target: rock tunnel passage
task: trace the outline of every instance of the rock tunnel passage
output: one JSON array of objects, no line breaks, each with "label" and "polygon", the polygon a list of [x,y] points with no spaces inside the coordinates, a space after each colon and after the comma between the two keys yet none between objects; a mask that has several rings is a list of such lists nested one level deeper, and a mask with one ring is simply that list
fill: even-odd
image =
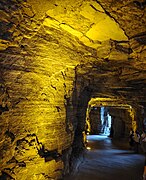
[{"label": "rock tunnel passage", "polygon": [[[15,0],[0,0],[0,179],[31,180],[61,179],[73,170],[84,149],[85,133],[87,130],[87,123],[90,134],[98,133],[103,129],[102,124],[109,116],[111,119],[111,126],[114,130],[113,138],[128,137],[130,129],[137,129],[141,132],[146,129],[146,25],[145,0],[127,0],[125,1],[111,0]],[[101,110],[104,106],[104,113],[103,118],[100,118]]]},{"label": "rock tunnel passage", "polygon": [[86,138],[88,139],[87,148],[91,148],[85,152],[84,157],[81,163],[79,164],[77,169],[74,175],[65,178],[65,180],[91,180],[89,179],[96,180],[142,180],[143,172],[144,159],[144,155],[142,154],[137,154],[133,152],[135,151],[130,150],[127,141],[123,140],[117,140],[115,141],[108,137],[104,135],[90,135]]}]

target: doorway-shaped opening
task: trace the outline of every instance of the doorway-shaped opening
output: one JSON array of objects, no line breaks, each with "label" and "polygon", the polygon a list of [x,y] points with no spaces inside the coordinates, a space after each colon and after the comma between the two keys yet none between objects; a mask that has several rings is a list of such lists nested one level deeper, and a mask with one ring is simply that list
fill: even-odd
[{"label": "doorway-shaped opening", "polygon": [[101,116],[100,114],[101,120],[101,126],[102,124],[101,133],[103,135],[107,135],[108,137],[111,133],[111,125],[112,119],[108,111],[108,108],[106,107],[102,107],[100,108]]},{"label": "doorway-shaped opening", "polygon": [[103,98],[91,98],[90,102],[88,103],[88,107],[86,115],[86,121],[88,125],[89,128],[88,128],[90,132],[88,133],[91,135],[104,135],[109,137],[118,138],[125,138],[129,137],[129,134],[131,127],[134,131],[137,127],[136,122],[135,111],[130,104],[122,104],[122,102],[115,100],[117,99]]},{"label": "doorway-shaped opening", "polygon": [[108,109],[110,108],[106,107],[98,107],[95,106],[91,107],[89,114],[90,124],[90,130],[91,128],[90,134],[97,134],[109,136],[110,134],[111,128],[111,124],[112,118],[109,113]]}]

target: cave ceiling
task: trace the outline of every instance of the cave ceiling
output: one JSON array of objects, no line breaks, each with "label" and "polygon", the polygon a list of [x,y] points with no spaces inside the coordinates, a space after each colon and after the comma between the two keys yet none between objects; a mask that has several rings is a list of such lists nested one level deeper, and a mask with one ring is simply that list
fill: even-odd
[{"label": "cave ceiling", "polygon": [[[44,66],[48,65],[47,73],[49,77],[66,67],[76,67],[78,78],[83,79],[92,92],[92,96],[107,97],[118,97],[131,103],[136,101],[142,104],[146,103],[146,38],[146,15],[145,11],[146,7],[146,1],[142,0],[135,1],[131,0],[98,0],[42,0],[1,0],[0,5],[0,20],[1,30],[0,35],[1,41],[0,49],[1,57],[9,58],[10,60],[6,65],[4,60],[1,60],[1,67],[6,70],[9,66],[16,68],[15,63],[12,56],[19,57],[35,57],[35,62],[33,62],[34,72],[36,64],[41,62],[42,66],[38,73],[43,72]],[[27,65],[27,70],[30,70],[29,64],[31,60],[28,58]],[[20,69],[24,68],[23,61],[21,64]],[[50,61],[46,60],[48,56]]]}]

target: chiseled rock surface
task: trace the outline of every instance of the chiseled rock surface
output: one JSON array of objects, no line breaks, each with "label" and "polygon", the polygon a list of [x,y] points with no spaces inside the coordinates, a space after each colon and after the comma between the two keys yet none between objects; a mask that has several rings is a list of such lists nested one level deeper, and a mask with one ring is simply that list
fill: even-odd
[{"label": "chiseled rock surface", "polygon": [[[28,179],[57,179],[61,178],[63,174],[69,173],[70,167],[70,162],[77,151],[75,150],[82,148],[82,132],[84,129],[86,110],[90,98],[98,93],[110,95],[123,96],[129,103],[132,95],[128,94],[134,92],[134,100],[145,101],[145,59],[146,55],[145,46],[145,24],[144,4],[133,3],[133,1],[113,2],[115,1],[84,1],[80,0],[62,1],[58,0],[54,1],[43,0],[1,0],[0,5],[0,108],[0,164],[1,178]],[[125,90],[127,86],[134,90]],[[125,88],[122,92],[118,88]],[[140,83],[140,88],[136,85]]]}]

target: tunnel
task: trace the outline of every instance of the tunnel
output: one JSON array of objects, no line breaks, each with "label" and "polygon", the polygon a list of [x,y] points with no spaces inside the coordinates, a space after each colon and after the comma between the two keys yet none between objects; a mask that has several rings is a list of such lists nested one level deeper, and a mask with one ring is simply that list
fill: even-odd
[{"label": "tunnel", "polygon": [[112,136],[113,139],[128,139],[130,128],[137,129],[141,132],[146,129],[146,16],[145,10],[146,4],[146,0],[128,0],[124,1],[112,0],[44,0],[1,0],[0,3],[0,179],[30,180],[61,179],[70,174],[76,169],[79,159],[86,147],[86,134],[97,135],[105,133],[103,126],[103,122],[110,118],[108,129],[108,136]]}]

